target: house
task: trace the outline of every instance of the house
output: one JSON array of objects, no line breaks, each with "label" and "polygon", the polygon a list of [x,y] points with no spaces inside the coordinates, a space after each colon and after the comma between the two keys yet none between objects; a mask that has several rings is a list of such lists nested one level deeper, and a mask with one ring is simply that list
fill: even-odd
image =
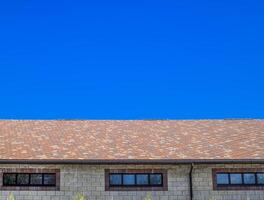
[{"label": "house", "polygon": [[264,120],[120,120],[93,121],[89,120],[0,120],[0,199],[5,200],[11,191],[18,200],[73,200],[78,192],[82,192],[88,200],[142,200],[148,192],[154,200],[208,200],[213,197],[218,200],[264,200]]}]

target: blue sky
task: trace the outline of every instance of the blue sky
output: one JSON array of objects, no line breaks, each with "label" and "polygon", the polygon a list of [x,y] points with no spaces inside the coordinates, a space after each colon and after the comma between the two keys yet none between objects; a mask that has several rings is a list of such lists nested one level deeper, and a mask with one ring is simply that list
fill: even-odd
[{"label": "blue sky", "polygon": [[103,0],[93,1],[27,0],[15,1],[0,1],[0,118],[5,119],[190,119],[243,118],[264,118],[264,16],[264,1],[232,0],[196,1],[192,0],[178,1],[136,1],[109,1]]}]

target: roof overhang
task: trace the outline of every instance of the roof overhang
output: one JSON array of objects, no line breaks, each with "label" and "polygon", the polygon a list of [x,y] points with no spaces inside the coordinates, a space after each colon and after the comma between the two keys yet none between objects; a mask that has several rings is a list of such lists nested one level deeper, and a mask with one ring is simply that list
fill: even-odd
[{"label": "roof overhang", "polygon": [[121,165],[125,164],[144,165],[167,165],[190,164],[243,164],[264,164],[264,159],[116,159],[112,160],[96,159],[91,159],[87,160],[83,159],[0,159],[0,164],[56,164],[60,165],[61,164],[65,165],[70,164],[75,164],[98,165]]}]

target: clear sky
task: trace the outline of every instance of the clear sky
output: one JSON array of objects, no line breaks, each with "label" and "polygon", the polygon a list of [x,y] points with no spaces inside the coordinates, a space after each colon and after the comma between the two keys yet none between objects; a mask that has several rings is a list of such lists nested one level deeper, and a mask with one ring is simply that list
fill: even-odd
[{"label": "clear sky", "polygon": [[48,0],[9,0],[0,2],[0,119],[171,119],[260,118],[264,118],[264,0],[247,0],[174,0],[170,1],[140,0],[125,1],[93,0],[74,1]]}]

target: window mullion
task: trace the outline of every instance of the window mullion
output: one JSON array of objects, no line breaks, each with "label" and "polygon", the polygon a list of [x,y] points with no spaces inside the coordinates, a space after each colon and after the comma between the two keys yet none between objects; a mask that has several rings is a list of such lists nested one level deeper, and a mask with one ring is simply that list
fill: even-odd
[{"label": "window mullion", "polygon": [[151,186],[150,179],[150,173],[148,173],[148,185]]},{"label": "window mullion", "polygon": [[31,185],[31,172],[29,175],[29,185]]},{"label": "window mullion", "polygon": [[15,184],[18,185],[17,181],[18,173],[16,173],[16,177]]},{"label": "window mullion", "polygon": [[42,173],[42,187],[44,184],[44,173]]}]

